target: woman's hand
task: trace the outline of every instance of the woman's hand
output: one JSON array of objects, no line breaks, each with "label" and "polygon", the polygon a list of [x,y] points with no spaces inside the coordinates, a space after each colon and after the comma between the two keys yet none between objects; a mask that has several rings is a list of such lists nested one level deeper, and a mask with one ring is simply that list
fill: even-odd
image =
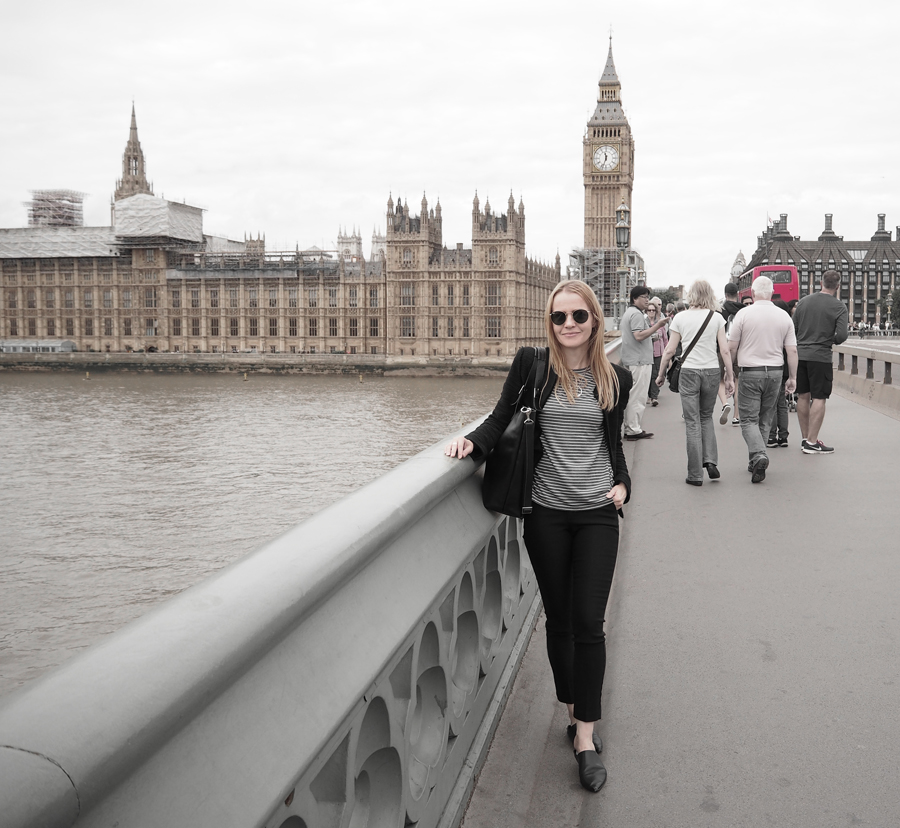
[{"label": "woman's hand", "polygon": [[616,509],[621,509],[627,496],[627,489],[623,483],[618,483],[606,495],[606,497],[613,500]]},{"label": "woman's hand", "polygon": [[455,457],[462,459],[470,455],[474,450],[474,444],[469,440],[463,437],[460,437],[455,439],[445,447],[445,455],[449,457]]}]

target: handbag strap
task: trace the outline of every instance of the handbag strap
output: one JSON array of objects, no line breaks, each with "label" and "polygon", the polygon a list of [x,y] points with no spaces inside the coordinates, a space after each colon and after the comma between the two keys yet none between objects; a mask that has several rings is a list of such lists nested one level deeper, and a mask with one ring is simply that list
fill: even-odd
[{"label": "handbag strap", "polygon": [[547,358],[547,351],[543,348],[535,348],[535,360],[528,378],[532,383],[532,392],[533,404],[531,414],[526,417],[525,424],[525,476],[522,507],[523,515],[532,513],[532,497],[534,462],[534,430],[539,407],[540,394],[538,382],[538,376],[543,380]]},{"label": "handbag strap", "polygon": [[710,310],[706,319],[688,347],[685,351],[683,351],[680,357],[680,361],[683,363],[686,359],[688,355],[695,345],[713,317],[714,311]]}]

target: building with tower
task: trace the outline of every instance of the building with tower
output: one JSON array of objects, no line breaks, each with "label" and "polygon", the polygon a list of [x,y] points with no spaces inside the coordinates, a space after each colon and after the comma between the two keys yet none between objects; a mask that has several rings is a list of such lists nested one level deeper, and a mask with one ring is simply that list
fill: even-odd
[{"label": "building with tower", "polygon": [[423,194],[419,215],[388,198],[386,235],[373,234],[373,254],[369,262],[363,256],[361,232],[340,230],[337,250],[267,251],[264,234],[238,241],[204,234],[202,209],[154,196],[148,180],[133,107],[129,137],[123,155],[123,172],[114,192],[110,227],[82,227],[68,190],[35,199],[30,212],[32,226],[0,230],[0,340],[70,340],[78,350],[103,352],[146,351],[185,353],[333,353],[442,358],[476,357],[511,358],[518,347],[542,339],[541,319],[547,294],[559,280],[561,269],[526,257],[524,204],[509,199],[507,213],[495,213],[487,202],[482,211],[477,195],[473,204],[471,249],[459,244],[449,250],[443,245],[441,205],[430,208]]},{"label": "building with tower", "polygon": [[632,285],[646,282],[643,259],[633,248],[626,251],[624,265],[627,275],[622,279],[619,274],[623,265],[616,241],[616,211],[622,203],[631,211],[634,176],[635,145],[630,126],[622,107],[621,84],[615,67],[610,37],[608,56],[599,81],[596,108],[586,127],[583,137],[584,231],[584,246],[571,253],[569,273],[574,278],[581,278],[594,288],[606,316],[618,316],[616,304]]}]

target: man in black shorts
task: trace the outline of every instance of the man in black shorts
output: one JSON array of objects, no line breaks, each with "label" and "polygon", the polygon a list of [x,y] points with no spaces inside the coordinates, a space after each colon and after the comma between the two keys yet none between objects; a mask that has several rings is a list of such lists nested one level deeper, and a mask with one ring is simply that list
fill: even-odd
[{"label": "man in black shorts", "polygon": [[835,448],[826,446],[818,437],[824,418],[826,401],[832,392],[833,372],[832,346],[844,342],[848,335],[848,309],[836,296],[840,283],[840,274],[835,270],[828,270],[823,274],[821,291],[802,298],[796,306],[793,319],[797,340],[798,358],[797,388],[798,396],[797,411],[802,437],[801,450],[809,454],[831,454]]}]

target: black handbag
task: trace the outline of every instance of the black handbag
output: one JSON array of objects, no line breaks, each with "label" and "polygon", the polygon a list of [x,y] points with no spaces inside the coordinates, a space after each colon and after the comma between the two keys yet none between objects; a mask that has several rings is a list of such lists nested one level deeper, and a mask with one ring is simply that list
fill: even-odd
[{"label": "black handbag", "polygon": [[512,418],[486,461],[482,490],[483,505],[489,510],[515,517],[521,517],[532,512],[532,494],[534,463],[534,443],[535,425],[539,406],[540,390],[546,370],[547,348],[535,348],[535,360],[526,382],[520,390]]},{"label": "black handbag", "polygon": [[674,357],[671,364],[666,373],[666,378],[669,384],[669,390],[678,394],[679,390],[680,373],[683,363],[709,323],[715,311],[709,311],[709,314],[701,327],[686,350],[678,357]]}]

